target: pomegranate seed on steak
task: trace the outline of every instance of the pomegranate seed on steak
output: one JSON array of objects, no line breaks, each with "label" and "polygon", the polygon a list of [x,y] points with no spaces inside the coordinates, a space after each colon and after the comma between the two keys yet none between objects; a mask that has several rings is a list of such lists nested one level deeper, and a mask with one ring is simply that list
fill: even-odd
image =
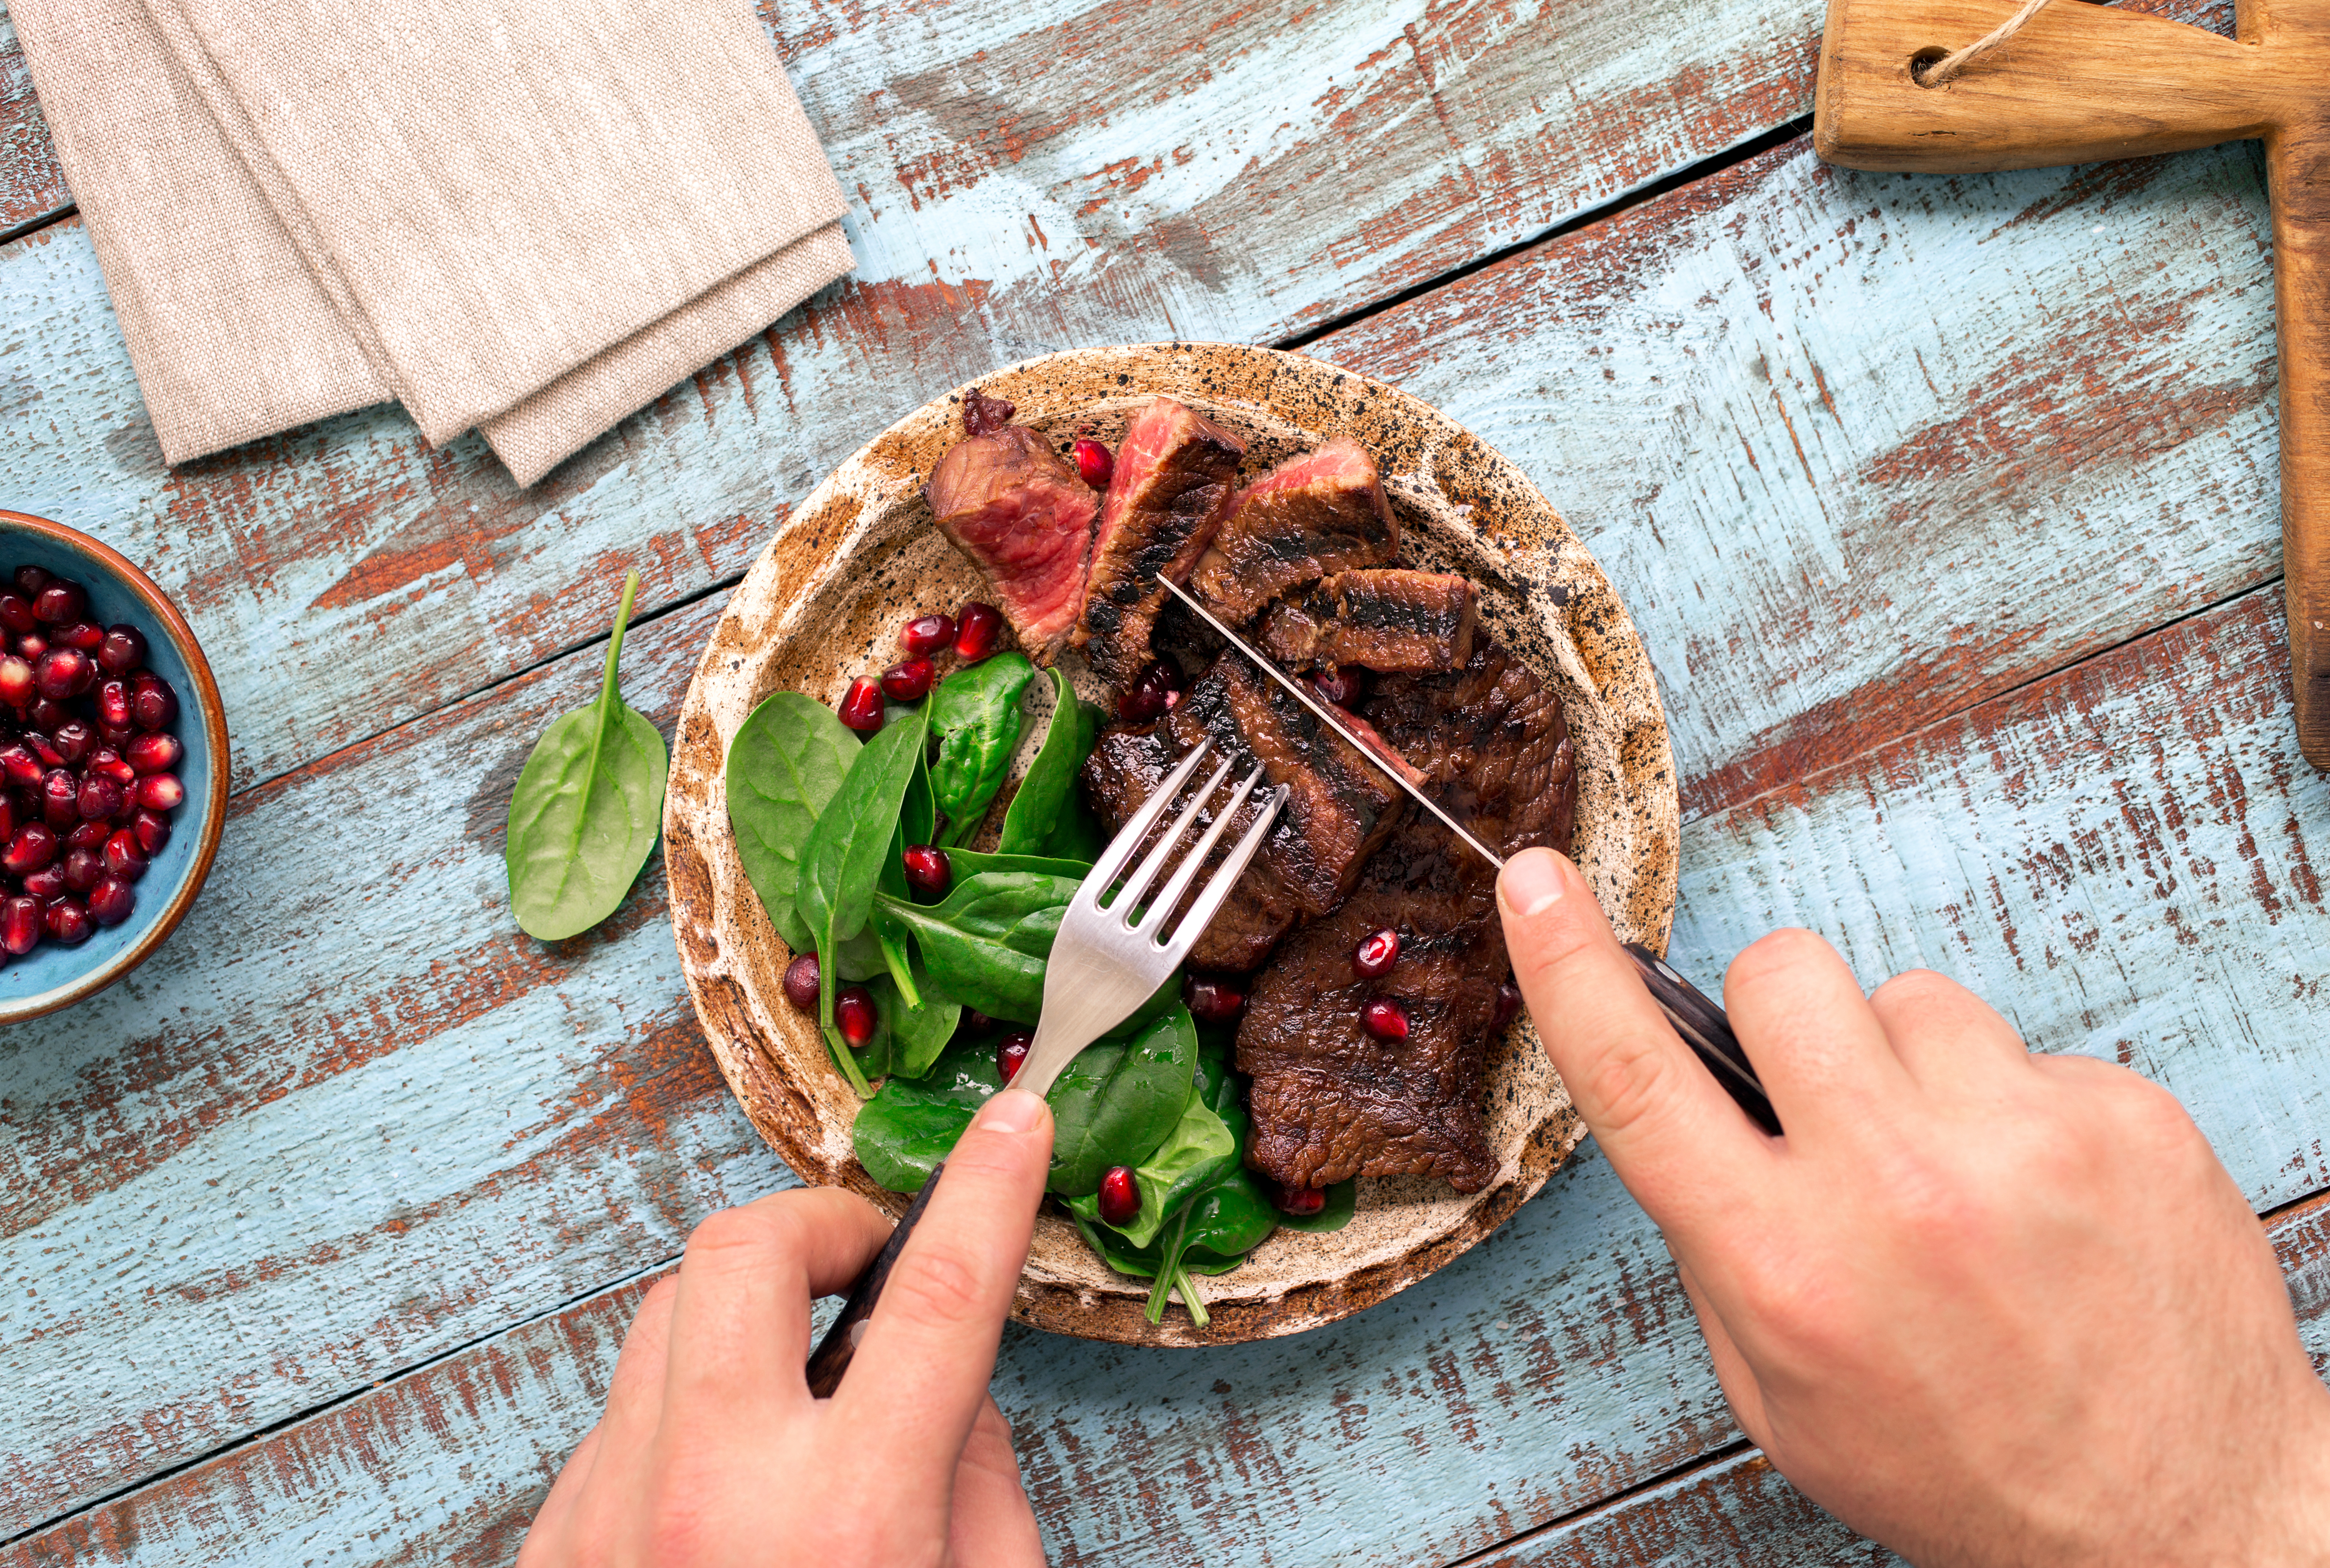
[{"label": "pomegranate seed on steak", "polygon": [[1120,698],[1117,707],[1118,717],[1129,723],[1146,723],[1167,713],[1185,683],[1179,667],[1168,659],[1154,659],[1142,668]]},{"label": "pomegranate seed on steak", "polygon": [[1498,987],[1494,1010],[1491,1025],[1492,1032],[1500,1032],[1509,1025],[1521,1010],[1523,1000],[1522,995],[1517,985],[1508,980]]},{"label": "pomegranate seed on steak", "polygon": [[1131,1223],[1140,1213],[1141,1200],[1137,1177],[1131,1167],[1118,1166],[1110,1168],[1103,1176],[1098,1191],[1098,1211],[1103,1221],[1113,1226],[1122,1226]]},{"label": "pomegranate seed on steak", "polygon": [[885,715],[880,685],[873,678],[861,676],[852,682],[838,707],[838,713],[844,725],[861,734],[869,735],[882,729]]},{"label": "pomegranate seed on steak", "polygon": [[1366,1032],[1377,1038],[1388,1041],[1404,1041],[1409,1034],[1409,1022],[1404,1006],[1395,998],[1378,997],[1369,1000],[1362,1009],[1361,1024]]},{"label": "pomegranate seed on steak", "polygon": [[1005,1035],[998,1045],[998,1066],[1002,1080],[1008,1086],[1023,1065],[1032,1044],[1032,1034],[1024,1031]]},{"label": "pomegranate seed on steak", "polygon": [[854,1050],[862,1049],[873,1040],[878,1025],[878,1013],[871,991],[861,986],[852,986],[841,991],[835,998],[835,1022],[846,1043]]},{"label": "pomegranate seed on steak", "polygon": [[1322,699],[1340,707],[1351,708],[1365,695],[1366,688],[1359,671],[1355,668],[1331,666],[1315,672],[1311,678],[1315,688]]},{"label": "pomegranate seed on steak", "polygon": [[956,626],[952,617],[941,613],[914,618],[905,624],[900,636],[900,647],[911,657],[925,657],[935,654],[953,644],[956,637]]},{"label": "pomegranate seed on steak", "polygon": [[134,893],[128,883],[119,877],[109,875],[100,880],[88,897],[89,915],[100,926],[109,927],[119,924],[128,917],[134,908]]},{"label": "pomegranate seed on steak", "polygon": [[1387,928],[1371,933],[1358,944],[1353,959],[1353,968],[1362,978],[1375,978],[1388,974],[1397,964],[1401,946],[1398,931]]},{"label": "pomegranate seed on steak", "polygon": [[911,889],[926,899],[934,900],[943,898],[952,884],[952,863],[945,851],[927,845],[906,846],[903,855],[904,874]]},{"label": "pomegranate seed on steak", "polygon": [[107,628],[97,656],[100,668],[109,675],[118,676],[127,675],[144,664],[148,646],[143,634],[134,627],[124,624],[117,624]]},{"label": "pomegranate seed on steak", "polygon": [[973,601],[965,604],[956,617],[957,631],[954,646],[956,656],[966,662],[976,662],[992,654],[999,645],[1002,624],[1000,612],[987,603]]},{"label": "pomegranate seed on steak", "polygon": [[[787,968],[783,978],[783,989],[789,1002],[797,1009],[808,1013],[813,1013],[818,1009],[820,984],[818,957],[813,953],[804,953],[793,959]],[[148,854],[158,852],[149,848]],[[166,839],[166,826],[163,834]]]},{"label": "pomegranate seed on steak", "polygon": [[1236,1021],[1242,1014],[1246,999],[1243,988],[1231,978],[1191,974],[1185,981],[1184,1000],[1193,1017],[1198,1022],[1224,1025]]},{"label": "pomegranate seed on steak", "polygon": [[880,678],[881,691],[888,699],[904,704],[919,701],[929,692],[935,679],[935,666],[928,657],[917,657],[906,660],[884,671]]},{"label": "pomegranate seed on steak", "polygon": [[1113,458],[1108,448],[1095,439],[1079,439],[1073,443],[1073,457],[1080,476],[1087,486],[1095,490],[1104,490],[1110,483],[1113,470]]},{"label": "pomegranate seed on steak", "polygon": [[20,894],[9,898],[0,907],[0,945],[12,954],[20,957],[32,951],[39,941],[43,931],[45,909],[42,900],[33,896]]}]

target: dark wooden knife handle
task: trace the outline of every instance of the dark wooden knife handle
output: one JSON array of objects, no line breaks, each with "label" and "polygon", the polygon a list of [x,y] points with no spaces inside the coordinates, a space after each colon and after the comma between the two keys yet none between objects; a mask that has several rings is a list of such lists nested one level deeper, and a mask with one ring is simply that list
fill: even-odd
[{"label": "dark wooden knife handle", "polygon": [[886,1243],[856,1279],[841,1311],[810,1355],[807,1364],[808,1386],[814,1397],[831,1398],[852,1360],[865,1324],[871,1318],[892,1268],[937,1188],[943,1164],[937,1165],[899,1221]]},{"label": "dark wooden knife handle", "polygon": [[1743,1110],[1768,1135],[1781,1136],[1782,1127],[1757,1074],[1721,1008],[1644,946],[1628,942],[1626,950],[1635,962],[1648,989],[1676,1030]]}]

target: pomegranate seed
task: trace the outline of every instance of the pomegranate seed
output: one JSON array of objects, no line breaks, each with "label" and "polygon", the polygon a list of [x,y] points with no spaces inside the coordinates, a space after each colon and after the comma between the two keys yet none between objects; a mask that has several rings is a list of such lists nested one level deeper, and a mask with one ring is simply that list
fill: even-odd
[{"label": "pomegranate seed", "polygon": [[916,656],[884,671],[880,678],[882,693],[892,701],[905,703],[919,701],[928,693],[935,679],[935,668],[931,659]]},{"label": "pomegranate seed", "polygon": [[1077,439],[1073,447],[1074,460],[1084,481],[1089,487],[1097,490],[1105,489],[1113,477],[1113,458],[1108,448],[1096,440],[1086,439]]},{"label": "pomegranate seed", "polygon": [[924,657],[937,653],[953,643],[957,635],[953,617],[941,613],[923,616],[908,620],[902,628],[899,640],[901,647],[910,657]]},{"label": "pomegranate seed", "polygon": [[79,719],[71,719],[56,728],[52,740],[66,766],[79,765],[90,753],[96,742],[95,733],[88,723]]},{"label": "pomegranate seed", "polygon": [[106,633],[103,628],[87,621],[74,622],[61,629],[53,639],[58,645],[90,654],[94,657],[105,641]]},{"label": "pomegranate seed", "polygon": [[82,770],[86,773],[94,773],[106,778],[126,789],[134,784],[140,774],[119,754],[109,748],[99,748],[90,755]]},{"label": "pomegranate seed", "polygon": [[98,851],[113,830],[109,823],[102,821],[78,820],[68,833],[65,841],[68,850],[84,848]]},{"label": "pomegranate seed", "polygon": [[1003,1037],[998,1044],[998,1066],[1003,1083],[1009,1084],[1023,1065],[1032,1045],[1032,1034],[1025,1032],[1016,1032]]},{"label": "pomegranate seed", "polygon": [[1131,1223],[1139,1214],[1141,1204],[1138,1179],[1130,1167],[1117,1166],[1110,1168],[1103,1176],[1098,1191],[1098,1211],[1103,1221],[1113,1226],[1122,1226]]},{"label": "pomegranate seed", "polygon": [[101,723],[98,727],[99,741],[103,745],[118,751],[140,732],[129,726],[116,726]]},{"label": "pomegranate seed", "polygon": [[166,812],[175,808],[185,800],[185,789],[175,774],[162,773],[146,776],[137,779],[135,789],[135,798],[138,805],[156,812]]},{"label": "pomegranate seed", "polygon": [[1389,973],[1397,961],[1401,945],[1399,934],[1396,930],[1387,928],[1374,932],[1361,940],[1356,948],[1352,962],[1354,970],[1362,978],[1376,978]]},{"label": "pomegranate seed", "polygon": [[81,792],[81,781],[68,770],[58,769],[49,773],[43,782],[42,792],[43,817],[47,825],[61,831],[71,828],[82,817],[78,807]]},{"label": "pomegranate seed", "polygon": [[40,870],[54,858],[58,843],[57,834],[43,822],[28,822],[18,827],[0,855],[0,866],[12,874],[21,877]]},{"label": "pomegranate seed", "polygon": [[1395,998],[1378,997],[1369,1000],[1362,1009],[1361,1025],[1368,1034],[1385,1041],[1400,1041],[1408,1037],[1409,1021],[1404,1006]]},{"label": "pomegranate seed", "polygon": [[124,762],[136,776],[174,770],[184,757],[184,746],[175,736],[166,732],[141,732],[129,741],[121,753]]},{"label": "pomegranate seed", "polygon": [[107,628],[97,656],[101,669],[112,675],[127,675],[145,663],[148,646],[143,634],[133,626],[118,624]]},{"label": "pomegranate seed", "polygon": [[132,723],[132,706],[128,681],[118,678],[103,681],[98,688],[97,700],[98,717],[100,729],[128,730]]},{"label": "pomegranate seed", "polygon": [[21,741],[0,750],[0,775],[5,775],[7,784],[18,788],[34,788],[40,784],[45,770],[29,746]]},{"label": "pomegranate seed", "polygon": [[1204,1023],[1221,1025],[1236,1021],[1242,1015],[1246,995],[1235,980],[1223,977],[1193,975],[1185,979],[1184,1000],[1194,1018]]},{"label": "pomegranate seed", "polygon": [[5,844],[7,839],[13,836],[19,820],[19,809],[15,798],[10,795],[0,794],[0,844]]},{"label": "pomegranate seed", "polygon": [[999,1021],[971,1007],[963,1007],[960,1015],[960,1028],[973,1033],[983,1033],[996,1026]]},{"label": "pomegranate seed", "polygon": [[996,608],[982,602],[972,601],[964,605],[956,616],[957,632],[953,649],[959,657],[968,662],[974,662],[984,658],[994,652],[999,644],[1003,619]]},{"label": "pomegranate seed", "polygon": [[45,923],[45,905],[38,897],[20,894],[7,899],[0,907],[0,945],[14,956],[28,954],[39,941]]},{"label": "pomegranate seed", "polygon": [[81,620],[86,609],[86,594],[79,584],[57,578],[40,590],[33,601],[34,615],[39,621],[53,625],[68,624]]},{"label": "pomegranate seed", "polygon": [[28,564],[16,569],[13,578],[20,591],[30,603],[53,579],[52,574],[39,567]]},{"label": "pomegranate seed", "polygon": [[22,735],[22,741],[41,761],[45,769],[63,768],[65,761],[64,753],[49,736],[33,730]]},{"label": "pomegranate seed", "polygon": [[170,839],[170,827],[167,820],[163,815],[140,808],[133,816],[131,827],[140,847],[149,858],[159,855]]},{"label": "pomegranate seed", "polygon": [[37,685],[41,696],[60,702],[84,694],[95,681],[97,673],[94,661],[78,649],[58,647],[44,654],[35,667]]},{"label": "pomegranate seed", "polygon": [[87,895],[107,874],[106,858],[94,849],[84,847],[69,848],[60,872],[65,889],[74,893]]},{"label": "pomegranate seed", "polygon": [[1492,1032],[1501,1032],[1511,1024],[1521,1010],[1524,999],[1518,986],[1509,981],[1498,986],[1491,1026]]},{"label": "pomegranate seed", "polygon": [[122,810],[125,801],[125,792],[122,785],[106,775],[92,771],[84,774],[78,789],[78,809],[82,817],[91,820],[110,818]]},{"label": "pomegranate seed", "polygon": [[1282,1212],[1295,1217],[1307,1217],[1323,1211],[1327,1195],[1323,1188],[1293,1187],[1273,1181],[1268,1184],[1272,1203]]},{"label": "pomegranate seed", "polygon": [[943,897],[951,886],[952,877],[951,861],[945,851],[931,845],[913,845],[905,848],[903,856],[905,876],[911,889],[926,899],[936,900]]},{"label": "pomegranate seed", "polygon": [[854,1050],[862,1049],[873,1040],[878,1023],[878,1014],[871,992],[864,987],[853,986],[839,992],[835,998],[835,1021],[846,1043]]},{"label": "pomegranate seed", "polygon": [[77,945],[92,934],[94,927],[87,909],[78,901],[69,897],[59,897],[49,902],[45,913],[45,923],[48,934],[56,940],[69,946]]},{"label": "pomegranate seed", "polygon": [[89,916],[100,926],[110,927],[119,924],[128,917],[134,908],[134,893],[128,883],[118,877],[109,875],[101,879],[87,898]]},{"label": "pomegranate seed", "polygon": [[64,869],[61,864],[53,864],[22,879],[22,891],[28,895],[42,899],[45,902],[65,896],[68,890]]},{"label": "pomegranate seed", "polygon": [[[820,982],[818,957],[813,953],[804,953],[793,959],[785,970],[782,985],[786,998],[797,1010],[813,1014],[819,1007]],[[158,853],[158,848],[148,848],[148,854]],[[166,824],[163,834],[166,840]]]},{"label": "pomegranate seed", "polygon": [[174,692],[165,680],[148,671],[141,671],[132,678],[130,691],[130,720],[139,728],[151,731],[167,728],[177,715],[178,704]]},{"label": "pomegranate seed", "polygon": [[34,667],[21,656],[10,655],[0,658],[0,701],[20,709],[33,703],[38,694]]},{"label": "pomegranate seed", "polygon": [[104,871],[131,882],[140,879],[147,870],[149,863],[133,831],[124,828],[114,832],[106,841],[102,855]]},{"label": "pomegranate seed", "polygon": [[1359,671],[1355,668],[1330,666],[1312,674],[1312,682],[1322,699],[1340,707],[1350,709],[1364,697],[1366,688]]},{"label": "pomegranate seed", "polygon": [[16,639],[16,649],[19,655],[27,660],[37,662],[50,650],[51,643],[47,637],[39,633],[24,634]]},{"label": "pomegranate seed", "polygon": [[0,592],[0,628],[14,635],[22,635],[33,632],[38,625],[30,600],[16,592]]},{"label": "pomegranate seed", "polygon": [[73,713],[63,703],[41,696],[31,705],[27,716],[33,730],[52,733],[73,717]]},{"label": "pomegranate seed", "polygon": [[1156,659],[1143,667],[1121,696],[1117,705],[1117,716],[1128,723],[1148,723],[1170,710],[1184,682],[1179,666],[1168,660]]},{"label": "pomegranate seed", "polygon": [[862,734],[869,735],[882,729],[885,715],[880,685],[871,677],[859,677],[852,682],[838,708],[838,716],[846,726]]}]

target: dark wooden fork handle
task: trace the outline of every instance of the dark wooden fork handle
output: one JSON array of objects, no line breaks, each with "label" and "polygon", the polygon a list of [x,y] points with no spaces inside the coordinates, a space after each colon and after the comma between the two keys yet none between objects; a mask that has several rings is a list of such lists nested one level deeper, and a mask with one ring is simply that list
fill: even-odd
[{"label": "dark wooden fork handle", "polygon": [[1653,997],[1681,1035],[1743,1110],[1767,1134],[1780,1136],[1782,1127],[1756,1072],[1720,1006],[1703,995],[1655,954],[1637,943],[1625,944]]},{"label": "dark wooden fork handle", "polygon": [[936,1189],[944,1165],[942,1161],[933,1171],[880,1251],[856,1279],[842,1310],[811,1353],[807,1364],[808,1384],[812,1394],[822,1399],[833,1395],[853,1357],[865,1324],[870,1319],[892,1268]]}]

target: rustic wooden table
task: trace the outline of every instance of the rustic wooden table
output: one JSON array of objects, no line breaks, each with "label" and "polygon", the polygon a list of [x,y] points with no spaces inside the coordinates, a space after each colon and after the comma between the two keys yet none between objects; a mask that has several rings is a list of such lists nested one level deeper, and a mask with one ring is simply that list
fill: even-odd
[{"label": "rustic wooden table", "polygon": [[[2254,144],[2126,165],[1960,179],[1857,175],[1816,163],[1806,136],[1820,8],[1814,0],[1710,0],[1657,12],[1603,0],[1349,0],[1184,8],[1035,0],[780,0],[769,18],[852,203],[858,273],[523,493],[473,438],[432,453],[393,409],[341,419],[173,472],[161,465],[90,250],[0,20],[0,503],[85,527],[145,563],[194,619],[228,697],[237,790],[219,864],[190,924],[124,986],[0,1040],[0,1532],[9,1563],[507,1560],[559,1461],[595,1417],[625,1324],[700,1217],[792,1182],[734,1105],[696,1032],[653,864],[614,921],[557,948],[516,934],[502,908],[501,827],[512,778],[546,718],[583,700],[622,568],[647,574],[625,689],[667,731],[707,628],[774,523],[839,458],[908,409],[990,366],[1053,347],[1181,335],[1292,344],[1428,398],[1521,462],[1589,539],[1654,650],[1686,787],[1679,962],[1710,979],[1757,933],[1795,921],[1839,942],[1865,979],[1929,964],[1984,992],[2042,1049],[2115,1057],[2179,1093],[2274,1232],[2316,1355],[2330,1361],[2330,1068],[2318,1044],[2330,941],[2330,785],[2297,755],[2280,619],[2267,198]],[[1826,1563],[1884,1557],[1791,1491],[1731,1425],[1661,1242],[1589,1147],[1493,1241],[1387,1304],[1325,1332],[1217,1352],[1147,1352],[1010,1331],[996,1384],[1058,1563]],[[2160,5],[2223,31],[2230,6]]]}]

